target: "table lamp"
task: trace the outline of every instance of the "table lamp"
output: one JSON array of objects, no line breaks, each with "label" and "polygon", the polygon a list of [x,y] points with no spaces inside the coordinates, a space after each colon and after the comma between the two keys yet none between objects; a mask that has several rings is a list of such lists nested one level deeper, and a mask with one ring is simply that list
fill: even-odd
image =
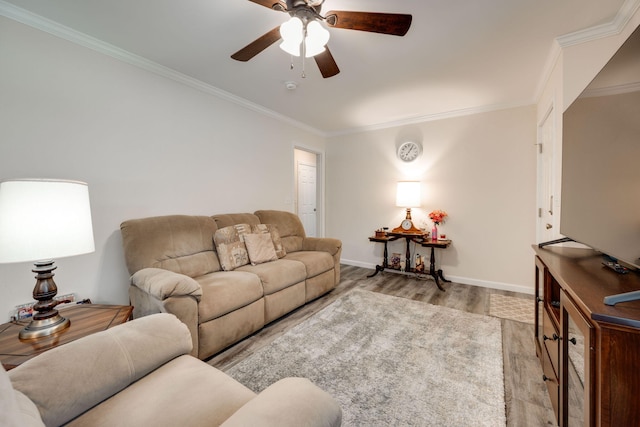
[{"label": "table lamp", "polygon": [[0,263],[11,263],[33,261],[35,265],[33,271],[37,280],[33,292],[33,298],[37,301],[34,306],[34,314],[30,323],[19,334],[19,339],[32,339],[50,335],[68,328],[71,322],[59,314],[55,307],[60,302],[53,299],[57,293],[57,287],[53,279],[55,267],[52,259],[89,253],[95,251],[88,188],[86,183],[66,180],[33,179],[17,179],[0,182]]},{"label": "table lamp", "polygon": [[393,229],[392,232],[397,233],[418,234],[422,234],[422,231],[413,224],[411,216],[411,207],[419,207],[421,203],[420,186],[420,182],[416,181],[402,181],[397,183],[396,206],[406,208],[406,217],[399,226]]}]

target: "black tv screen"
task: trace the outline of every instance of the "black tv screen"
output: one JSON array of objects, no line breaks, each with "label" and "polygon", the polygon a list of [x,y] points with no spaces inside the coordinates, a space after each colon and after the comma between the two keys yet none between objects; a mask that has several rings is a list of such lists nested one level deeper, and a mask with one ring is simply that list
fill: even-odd
[{"label": "black tv screen", "polygon": [[562,165],[562,192],[560,230],[561,234],[632,266],[640,269],[640,27],[629,38],[585,90],[564,113],[563,120]]}]

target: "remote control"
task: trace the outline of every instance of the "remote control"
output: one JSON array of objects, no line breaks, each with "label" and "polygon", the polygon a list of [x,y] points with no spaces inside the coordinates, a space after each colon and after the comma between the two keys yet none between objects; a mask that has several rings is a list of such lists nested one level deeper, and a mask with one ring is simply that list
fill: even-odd
[{"label": "remote control", "polygon": [[604,265],[609,268],[620,274],[624,274],[628,273],[629,270],[623,266],[616,262],[609,261],[607,262],[603,262],[603,266]]}]

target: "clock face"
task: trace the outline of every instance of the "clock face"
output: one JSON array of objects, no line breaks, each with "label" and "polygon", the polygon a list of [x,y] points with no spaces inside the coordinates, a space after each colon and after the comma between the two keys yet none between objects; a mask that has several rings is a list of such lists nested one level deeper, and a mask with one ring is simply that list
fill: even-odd
[{"label": "clock face", "polygon": [[420,146],[415,142],[406,142],[401,144],[398,150],[398,157],[402,160],[406,162],[410,162],[417,159],[420,154]]},{"label": "clock face", "polygon": [[410,220],[406,219],[402,221],[401,226],[404,230],[408,230],[412,228],[412,223]]}]

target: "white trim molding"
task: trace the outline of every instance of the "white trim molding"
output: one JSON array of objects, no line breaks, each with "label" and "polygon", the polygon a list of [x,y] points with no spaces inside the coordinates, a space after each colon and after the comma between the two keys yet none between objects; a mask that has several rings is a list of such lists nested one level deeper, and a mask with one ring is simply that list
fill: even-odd
[{"label": "white trim molding", "polygon": [[[501,290],[534,295],[534,288],[529,286],[482,280],[458,276],[454,276],[446,275],[447,280],[460,284],[475,286],[484,288]],[[376,269],[376,265],[374,264],[351,260],[340,259],[342,264],[359,267],[374,270]],[[392,274],[413,275],[410,273],[396,272],[392,272]]]}]

